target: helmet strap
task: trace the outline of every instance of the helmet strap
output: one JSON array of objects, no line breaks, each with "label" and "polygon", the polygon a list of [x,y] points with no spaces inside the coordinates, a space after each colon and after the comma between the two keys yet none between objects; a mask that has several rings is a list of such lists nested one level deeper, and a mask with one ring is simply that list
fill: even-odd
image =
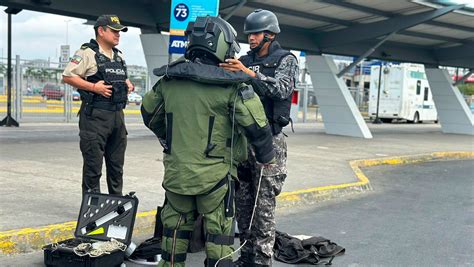
[{"label": "helmet strap", "polygon": [[253,48],[251,48],[251,51],[254,53],[258,53],[263,47],[266,42],[270,42],[273,41],[266,32],[265,34],[264,32],[264,37],[262,41],[261,41],[257,47]]}]

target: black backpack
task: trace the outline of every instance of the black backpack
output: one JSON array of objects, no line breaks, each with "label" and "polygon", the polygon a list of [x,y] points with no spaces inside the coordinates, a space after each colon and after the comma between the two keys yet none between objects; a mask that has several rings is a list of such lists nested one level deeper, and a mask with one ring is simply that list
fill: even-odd
[{"label": "black backpack", "polygon": [[312,237],[302,240],[279,231],[276,231],[276,237],[273,250],[275,259],[279,261],[291,264],[301,263],[314,264],[312,265],[322,264],[331,265],[333,259],[337,256],[343,255],[346,249],[323,237]]}]

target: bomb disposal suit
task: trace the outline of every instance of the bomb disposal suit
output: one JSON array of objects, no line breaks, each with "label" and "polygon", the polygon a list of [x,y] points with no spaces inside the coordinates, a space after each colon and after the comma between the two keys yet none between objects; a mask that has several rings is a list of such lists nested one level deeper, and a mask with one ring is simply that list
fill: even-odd
[{"label": "bomb disposal suit", "polygon": [[163,251],[160,266],[184,266],[189,240],[197,214],[202,214],[206,236],[206,266],[232,266],[232,258],[234,234],[234,180],[237,174],[236,166],[247,158],[247,141],[254,148],[257,161],[261,163],[267,163],[273,160],[275,153],[272,146],[272,134],[261,103],[251,86],[245,84],[251,77],[242,72],[234,73],[223,70],[218,64],[239,51],[235,30],[226,22],[220,18],[212,17],[198,17],[194,23],[190,23],[186,32],[189,42],[185,58],[154,70],[154,75],[163,76],[145,96],[141,107],[144,123],[155,133],[164,149],[163,161],[165,169],[163,186],[166,191],[166,203],[162,211],[161,218],[164,226],[162,247]]}]

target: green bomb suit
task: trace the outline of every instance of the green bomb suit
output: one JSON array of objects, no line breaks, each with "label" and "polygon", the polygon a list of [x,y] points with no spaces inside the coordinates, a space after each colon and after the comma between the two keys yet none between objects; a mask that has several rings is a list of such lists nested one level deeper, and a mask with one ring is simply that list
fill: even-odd
[{"label": "green bomb suit", "polygon": [[165,170],[163,186],[166,191],[166,201],[161,217],[164,227],[162,247],[163,251],[160,266],[184,266],[189,240],[197,214],[202,214],[206,237],[206,266],[214,266],[220,258],[218,266],[232,266],[232,257],[221,258],[233,253],[234,225],[234,180],[236,176],[236,166],[247,158],[247,142],[255,148],[257,160],[261,163],[269,163],[274,159],[275,153],[272,146],[272,134],[259,98],[253,91],[252,87],[244,84],[251,78],[242,72],[236,73],[227,72],[216,66],[182,60],[178,61],[155,70],[154,74],[163,77],[158,81],[150,92],[145,95],[142,106],[142,114],[145,125],[155,133],[164,149],[164,164]]}]

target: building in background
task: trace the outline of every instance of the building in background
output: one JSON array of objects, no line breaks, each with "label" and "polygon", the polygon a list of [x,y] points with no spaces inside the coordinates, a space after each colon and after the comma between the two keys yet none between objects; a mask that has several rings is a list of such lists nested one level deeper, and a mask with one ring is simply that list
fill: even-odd
[{"label": "building in background", "polygon": [[143,94],[147,91],[151,89],[151,88],[152,87],[148,88],[148,73],[147,68],[143,66],[133,65],[127,65],[127,70],[130,81],[134,84],[135,88],[135,92],[143,96]]}]

